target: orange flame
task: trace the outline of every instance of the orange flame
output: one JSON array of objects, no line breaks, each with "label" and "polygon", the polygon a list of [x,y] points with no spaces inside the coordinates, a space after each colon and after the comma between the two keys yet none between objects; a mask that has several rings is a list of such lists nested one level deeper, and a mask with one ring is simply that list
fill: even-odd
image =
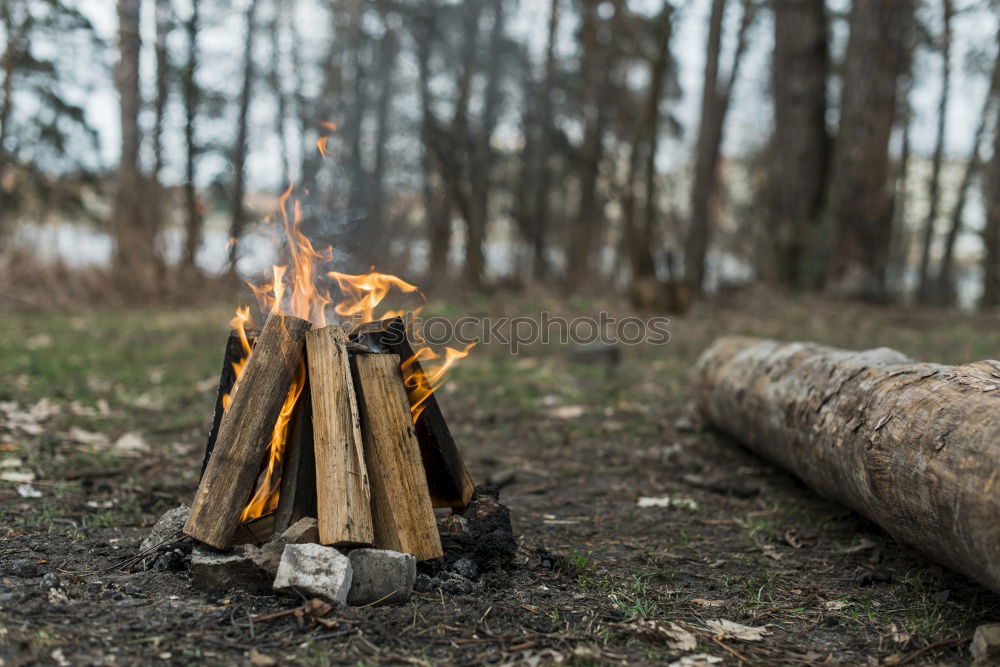
[{"label": "orange flame", "polygon": [[[331,271],[327,275],[336,280],[343,296],[333,310],[342,317],[371,321],[375,320],[375,310],[394,286],[403,293],[412,293],[417,291],[417,287],[393,275],[379,273],[374,270],[367,274],[353,275]],[[380,320],[404,315],[404,310],[393,310],[380,314]]]},{"label": "orange flame", "polygon": [[418,362],[435,359],[440,359],[440,355],[435,352],[428,346],[420,347],[412,356],[401,363],[401,368],[411,407],[412,420],[415,424],[426,407],[426,401],[444,382],[450,369],[458,360],[467,357],[475,342],[468,344],[464,349],[460,350],[450,347],[445,347],[445,358],[443,362],[436,363],[430,372],[424,371]]},{"label": "orange flame", "polygon": [[[301,230],[303,215],[300,200],[292,198],[294,184],[279,197],[282,233],[288,245],[289,264],[272,266],[271,281],[258,285],[248,282],[262,313],[287,314],[308,320],[319,328],[328,325],[327,310],[334,301],[330,293],[316,284],[321,265],[333,261],[332,247],[319,253]],[[369,273],[354,275],[327,270],[325,277],[332,278],[338,286],[339,296],[332,308],[345,327],[351,329],[350,323],[343,320],[370,321],[405,315],[405,310],[378,309],[393,289],[404,295],[418,293],[417,287],[396,276],[377,272],[373,268]],[[281,467],[291,420],[307,379],[305,365],[301,363],[294,376],[267,446],[268,460],[254,495],[241,514],[240,520],[245,522],[276,510],[279,499]],[[401,367],[411,406],[414,423],[425,408],[428,397],[441,386],[454,363],[467,355],[474,343],[462,349],[445,348],[443,358],[418,338],[420,346],[411,358],[402,362]],[[234,363],[233,368],[238,379],[252,352],[246,332],[247,325],[251,324],[249,307],[240,306],[230,324],[238,332],[245,355],[244,359]],[[223,409],[228,410],[232,400],[232,394],[223,396]],[[325,155],[326,141],[324,136],[316,146]],[[337,127],[332,123],[322,123],[333,132]],[[417,361],[425,362],[427,369],[421,368]],[[419,306],[409,312],[420,312]]]}]

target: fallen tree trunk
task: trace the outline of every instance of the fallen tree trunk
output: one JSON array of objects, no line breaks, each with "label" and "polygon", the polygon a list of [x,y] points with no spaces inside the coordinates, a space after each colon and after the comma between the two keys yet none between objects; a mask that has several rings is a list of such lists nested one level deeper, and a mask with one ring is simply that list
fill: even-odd
[{"label": "fallen tree trunk", "polygon": [[745,338],[722,338],[703,354],[697,363],[699,408],[710,422],[757,453],[790,470],[819,493],[856,510],[926,556],[1000,592],[1000,371],[1000,361],[982,361],[956,367],[915,362],[888,348],[856,352],[805,343],[785,343]]}]

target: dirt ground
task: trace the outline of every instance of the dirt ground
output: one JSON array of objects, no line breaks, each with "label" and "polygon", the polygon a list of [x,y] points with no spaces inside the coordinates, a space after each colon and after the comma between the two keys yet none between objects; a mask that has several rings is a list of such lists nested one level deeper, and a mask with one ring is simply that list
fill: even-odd
[{"label": "dirt ground", "polygon": [[[187,572],[129,572],[127,566],[153,521],[166,509],[190,500],[194,494],[230,308],[72,314],[3,312],[0,320],[0,664],[201,664],[454,663],[601,664],[610,662],[700,664],[962,664],[968,660],[968,638],[978,623],[1000,620],[1000,597],[919,557],[858,515],[818,497],[800,482],[699,424],[690,406],[690,372],[698,353],[719,335],[740,333],[822,341],[849,347],[893,346],[917,358],[953,363],[997,356],[1000,333],[996,317],[846,305],[746,291],[717,299],[671,321],[669,345],[624,347],[620,363],[578,363],[560,345],[532,346],[513,357],[502,345],[481,346],[457,370],[439,399],[476,480],[514,474],[501,499],[510,506],[521,555],[510,570],[487,573],[471,595],[417,594],[403,606],[338,610],[319,623],[292,616],[262,622],[253,618],[298,605],[301,601],[228,590],[209,594],[192,588]],[[571,314],[592,313],[605,304],[580,301],[567,304],[521,295],[492,295],[442,308],[443,314],[528,314],[544,309]],[[718,630],[721,619],[758,629],[740,638]],[[672,507],[638,507],[639,497],[673,497]]]}]

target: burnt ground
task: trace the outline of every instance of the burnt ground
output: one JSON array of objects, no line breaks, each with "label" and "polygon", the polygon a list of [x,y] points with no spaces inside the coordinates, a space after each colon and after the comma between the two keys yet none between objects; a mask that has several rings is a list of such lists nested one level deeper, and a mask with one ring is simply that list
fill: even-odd
[{"label": "burnt ground", "polygon": [[[157,515],[193,496],[224,342],[228,308],[72,315],[6,312],[0,320],[0,586],[0,665],[45,664],[525,663],[670,662],[705,653],[727,664],[960,664],[968,660],[967,640],[978,623],[1000,619],[1000,597],[921,558],[865,519],[814,494],[794,478],[699,424],[691,409],[689,374],[697,355],[717,334],[744,333],[824,341],[851,347],[890,345],[919,358],[953,363],[996,356],[1000,334],[995,317],[830,304],[751,292],[718,299],[671,323],[669,345],[626,347],[619,364],[575,362],[560,346],[533,346],[513,357],[501,345],[483,346],[459,367],[440,400],[476,479],[514,477],[503,492],[521,548],[514,568],[484,575],[471,594],[420,593],[399,607],[338,610],[320,621],[294,616],[252,621],[302,602],[235,591],[208,593],[193,589],[186,572],[128,572],[129,561]],[[448,313],[596,312],[603,304],[496,295],[444,309]],[[765,630],[756,641],[721,635],[706,626],[719,618]],[[639,497],[673,497],[673,507],[638,507]],[[678,629],[694,634],[695,650],[675,649]]]}]

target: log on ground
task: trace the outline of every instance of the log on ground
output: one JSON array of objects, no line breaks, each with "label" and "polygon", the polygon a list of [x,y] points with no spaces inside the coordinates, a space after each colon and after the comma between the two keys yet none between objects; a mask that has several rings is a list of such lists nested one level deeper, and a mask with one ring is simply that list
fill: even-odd
[{"label": "log on ground", "polygon": [[239,524],[239,516],[249,500],[279,413],[287,395],[294,374],[302,360],[304,337],[311,325],[307,321],[288,315],[270,315],[266,322],[243,371],[233,387],[232,400],[221,421],[216,442],[198,488],[184,532],[197,540],[219,549],[227,549]]},{"label": "log on ground", "polygon": [[787,343],[745,338],[722,338],[704,353],[697,364],[699,409],[714,426],[728,433],[755,452],[789,470],[822,495],[843,504],[868,517],[901,542],[1000,593],[1000,396],[1000,361],[982,361],[959,366],[919,363],[887,348],[855,352],[806,343]]}]

